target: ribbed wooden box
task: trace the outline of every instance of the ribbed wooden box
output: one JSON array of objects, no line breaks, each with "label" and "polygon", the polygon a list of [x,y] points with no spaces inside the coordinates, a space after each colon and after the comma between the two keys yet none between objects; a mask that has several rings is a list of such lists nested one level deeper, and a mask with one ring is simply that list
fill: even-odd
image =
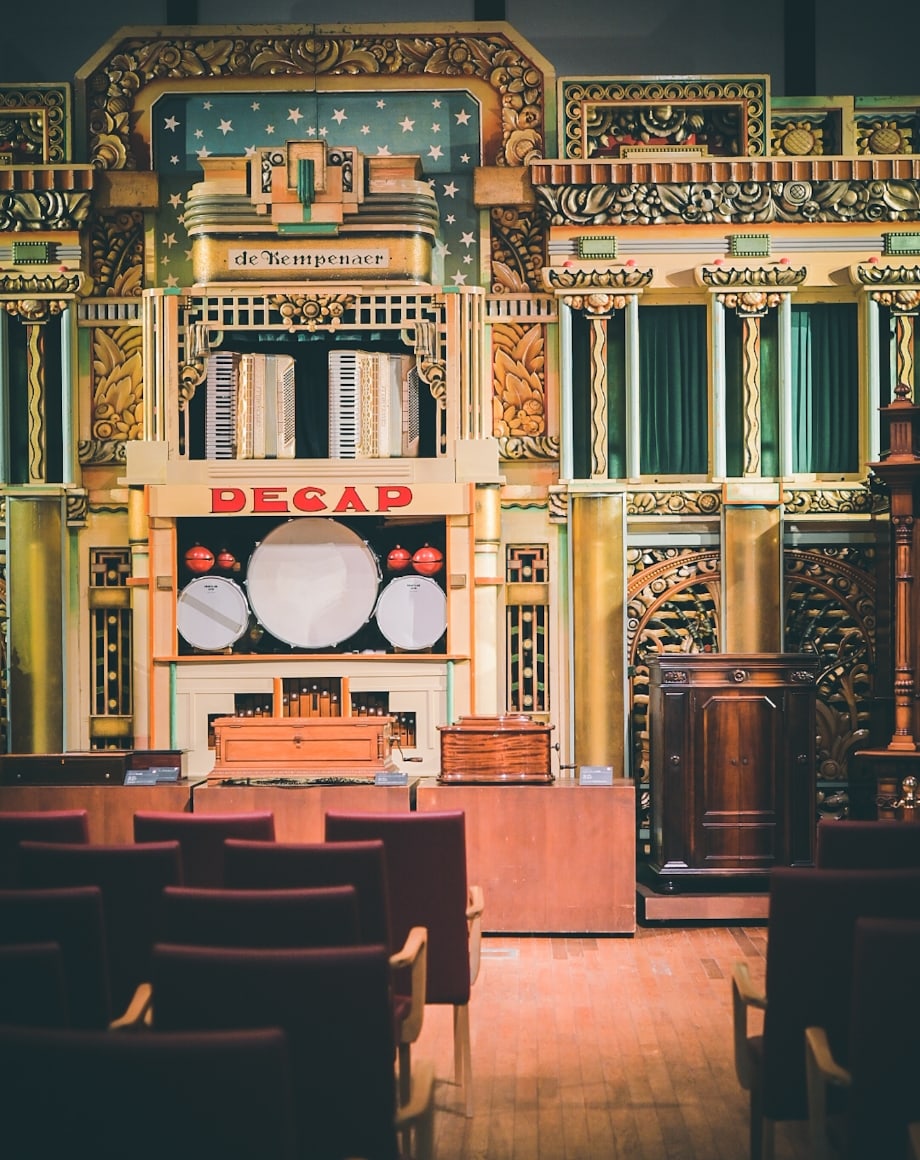
[{"label": "ribbed wooden box", "polygon": [[366,776],[394,769],[391,744],[392,718],[388,717],[260,717],[222,717],[215,720],[216,761],[210,777],[224,777],[250,773],[298,776],[308,771],[345,775]]},{"label": "ribbed wooden box", "polygon": [[522,784],[547,784],[553,781],[550,759],[550,734],[553,726],[537,722],[525,715],[463,716],[456,724],[438,727],[440,735],[441,768],[438,780],[442,783],[475,784],[507,783]]}]

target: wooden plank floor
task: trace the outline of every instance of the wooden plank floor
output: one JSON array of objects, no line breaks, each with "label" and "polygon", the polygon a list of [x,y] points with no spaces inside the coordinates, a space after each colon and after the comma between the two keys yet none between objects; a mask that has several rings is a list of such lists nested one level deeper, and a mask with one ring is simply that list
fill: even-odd
[{"label": "wooden plank floor", "polygon": [[[452,1026],[450,1008],[428,1008],[416,1057],[433,1061],[436,1073],[435,1155],[441,1160],[686,1160],[743,1160],[747,1155],[747,1095],[738,1085],[733,1064],[730,975],[735,961],[748,960],[756,982],[764,979],[765,927],[641,927],[634,938],[522,938],[497,935],[484,939],[482,969],[471,1000],[474,1116],[467,1119],[452,1074]],[[778,1125],[775,1160],[808,1160],[805,1125]]]}]

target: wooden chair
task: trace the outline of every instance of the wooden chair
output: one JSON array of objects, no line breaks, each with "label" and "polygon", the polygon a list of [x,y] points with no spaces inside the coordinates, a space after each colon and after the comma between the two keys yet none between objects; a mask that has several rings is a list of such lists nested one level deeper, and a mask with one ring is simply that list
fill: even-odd
[{"label": "wooden chair", "polygon": [[[916,1048],[920,1039],[920,1008],[914,994],[920,960],[920,921],[861,918],[855,924],[852,989],[847,1040],[835,1050],[824,1027],[807,1028],[806,1043],[810,1130],[814,1160],[861,1160],[865,1157],[891,1157],[900,1160],[909,1154],[909,1124],[920,1117],[920,1064]],[[831,1115],[832,1095],[841,1092],[845,1095],[845,1109],[837,1116]]]},{"label": "wooden chair", "polygon": [[241,949],[162,946],[153,948],[153,1032],[185,1029],[278,1026],[289,1041],[300,1156],[305,1160],[315,1157],[398,1160],[397,1133],[412,1129],[415,1139],[415,1160],[429,1160],[432,1147],[432,1077],[430,1068],[414,1068],[411,1099],[397,1107],[389,959],[384,946],[296,949]]},{"label": "wooden chair", "polygon": [[816,866],[827,869],[900,869],[920,867],[920,825],[894,822],[853,820],[821,821],[817,828],[816,851]]},{"label": "wooden chair", "polygon": [[20,843],[20,875],[23,886],[48,888],[84,885],[98,885],[102,894],[112,1005],[115,1012],[128,1009],[137,986],[149,977],[150,952],[158,926],[162,891],[165,886],[182,884],[179,845],[174,841],[140,845],[72,845],[32,842]]},{"label": "wooden chair", "polygon": [[198,814],[185,812],[136,811],[132,820],[135,843],[158,842],[176,840],[180,843],[183,883],[188,887],[219,888],[224,886],[224,841],[228,838],[273,841],[275,837],[274,816],[271,811],[228,814]]},{"label": "wooden chair", "polygon": [[109,1024],[112,1014],[102,895],[98,886],[73,887],[23,890],[0,890],[0,945],[5,946],[42,942],[53,943],[59,948],[69,1026],[86,1029],[103,1029]]},{"label": "wooden chair", "polygon": [[0,945],[0,1026],[52,1027],[61,1028],[68,1027],[70,1023],[61,950],[57,943],[19,943]]},{"label": "wooden chair", "polygon": [[[228,888],[237,889],[266,889],[309,888],[351,885],[356,889],[361,943],[385,945],[388,949],[394,977],[393,1001],[400,1074],[407,1082],[411,1071],[411,1046],[421,1034],[426,998],[427,960],[427,932],[423,926],[414,926],[406,932],[403,941],[395,940],[391,921],[383,843],[379,841],[328,843],[268,843],[228,839],[225,845],[225,877]],[[409,1096],[403,1083],[400,1096],[405,1101]]]},{"label": "wooden chair", "polygon": [[163,892],[159,941],[184,945],[263,948],[358,945],[360,941],[356,890],[352,885],[313,889],[253,890],[215,890],[168,886]]},{"label": "wooden chair", "polygon": [[[765,990],[754,988],[746,963],[737,964],[732,982],[736,1073],[743,1088],[750,1091],[750,1154],[753,1160],[772,1157],[774,1122],[807,1119],[804,1037],[807,1026],[825,1026],[833,1044],[841,1043],[847,1019],[851,981],[853,933],[856,919],[864,916],[920,918],[920,870],[821,870],[810,868],[778,868],[771,871]],[[748,1012],[751,1007],[764,1009],[762,1036],[748,1034]]]},{"label": "wooden chair", "polygon": [[24,840],[89,844],[88,814],[85,809],[71,810],[0,812],[0,888],[16,888],[19,884],[18,851],[19,842]]},{"label": "wooden chair", "polygon": [[278,1029],[137,1034],[119,1034],[103,1031],[47,1030],[0,1027],[0,1095],[3,1101],[2,1136],[5,1155],[11,1158],[91,1157],[95,1160],[198,1160],[216,1156],[224,1160],[293,1160],[297,1157],[288,1050],[284,1034]]},{"label": "wooden chair", "polygon": [[330,812],[325,815],[325,837],[330,843],[379,839],[384,844],[391,919],[397,943],[415,925],[428,929],[428,956],[426,1002],[454,1007],[454,1081],[463,1086],[466,1115],[472,1115],[472,1080],[469,1011],[470,991],[479,971],[483,901],[481,889],[467,884],[465,817],[461,810],[423,813],[353,814]]}]

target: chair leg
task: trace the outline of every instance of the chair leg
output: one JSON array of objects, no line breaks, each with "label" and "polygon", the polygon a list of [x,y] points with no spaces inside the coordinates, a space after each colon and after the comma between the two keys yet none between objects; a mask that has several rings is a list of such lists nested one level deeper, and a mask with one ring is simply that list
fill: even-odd
[{"label": "chair leg", "polygon": [[757,1076],[751,1086],[750,1097],[750,1160],[774,1160],[775,1136],[775,1121],[763,1115],[760,1080]]},{"label": "chair leg", "polygon": [[465,1115],[470,1118],[473,1114],[470,1029],[468,1004],[454,1006],[454,1081],[463,1088],[465,1099]]}]

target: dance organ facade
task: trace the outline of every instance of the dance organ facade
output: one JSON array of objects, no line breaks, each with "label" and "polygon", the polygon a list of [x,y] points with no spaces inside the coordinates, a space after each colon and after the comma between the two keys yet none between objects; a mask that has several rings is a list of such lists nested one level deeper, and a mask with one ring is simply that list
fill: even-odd
[{"label": "dance organ facade", "polygon": [[[553,774],[564,781],[588,765],[637,782],[639,841],[649,841],[649,659],[656,654],[812,654],[816,694],[815,801],[833,813],[859,776],[854,752],[889,742],[896,694],[919,736],[912,638],[894,665],[892,525],[887,484],[872,469],[889,447],[885,408],[916,398],[915,330],[920,288],[920,99],[771,97],[768,76],[562,78],[509,25],[124,29],[68,83],[0,87],[0,474],[4,533],[4,749],[24,753],[111,748],[186,749],[190,776],[214,766],[214,721],[232,716],[392,716],[396,760],[425,775],[440,772],[439,729],[467,716],[524,715],[553,729]],[[913,554],[913,514],[896,534]]]}]

